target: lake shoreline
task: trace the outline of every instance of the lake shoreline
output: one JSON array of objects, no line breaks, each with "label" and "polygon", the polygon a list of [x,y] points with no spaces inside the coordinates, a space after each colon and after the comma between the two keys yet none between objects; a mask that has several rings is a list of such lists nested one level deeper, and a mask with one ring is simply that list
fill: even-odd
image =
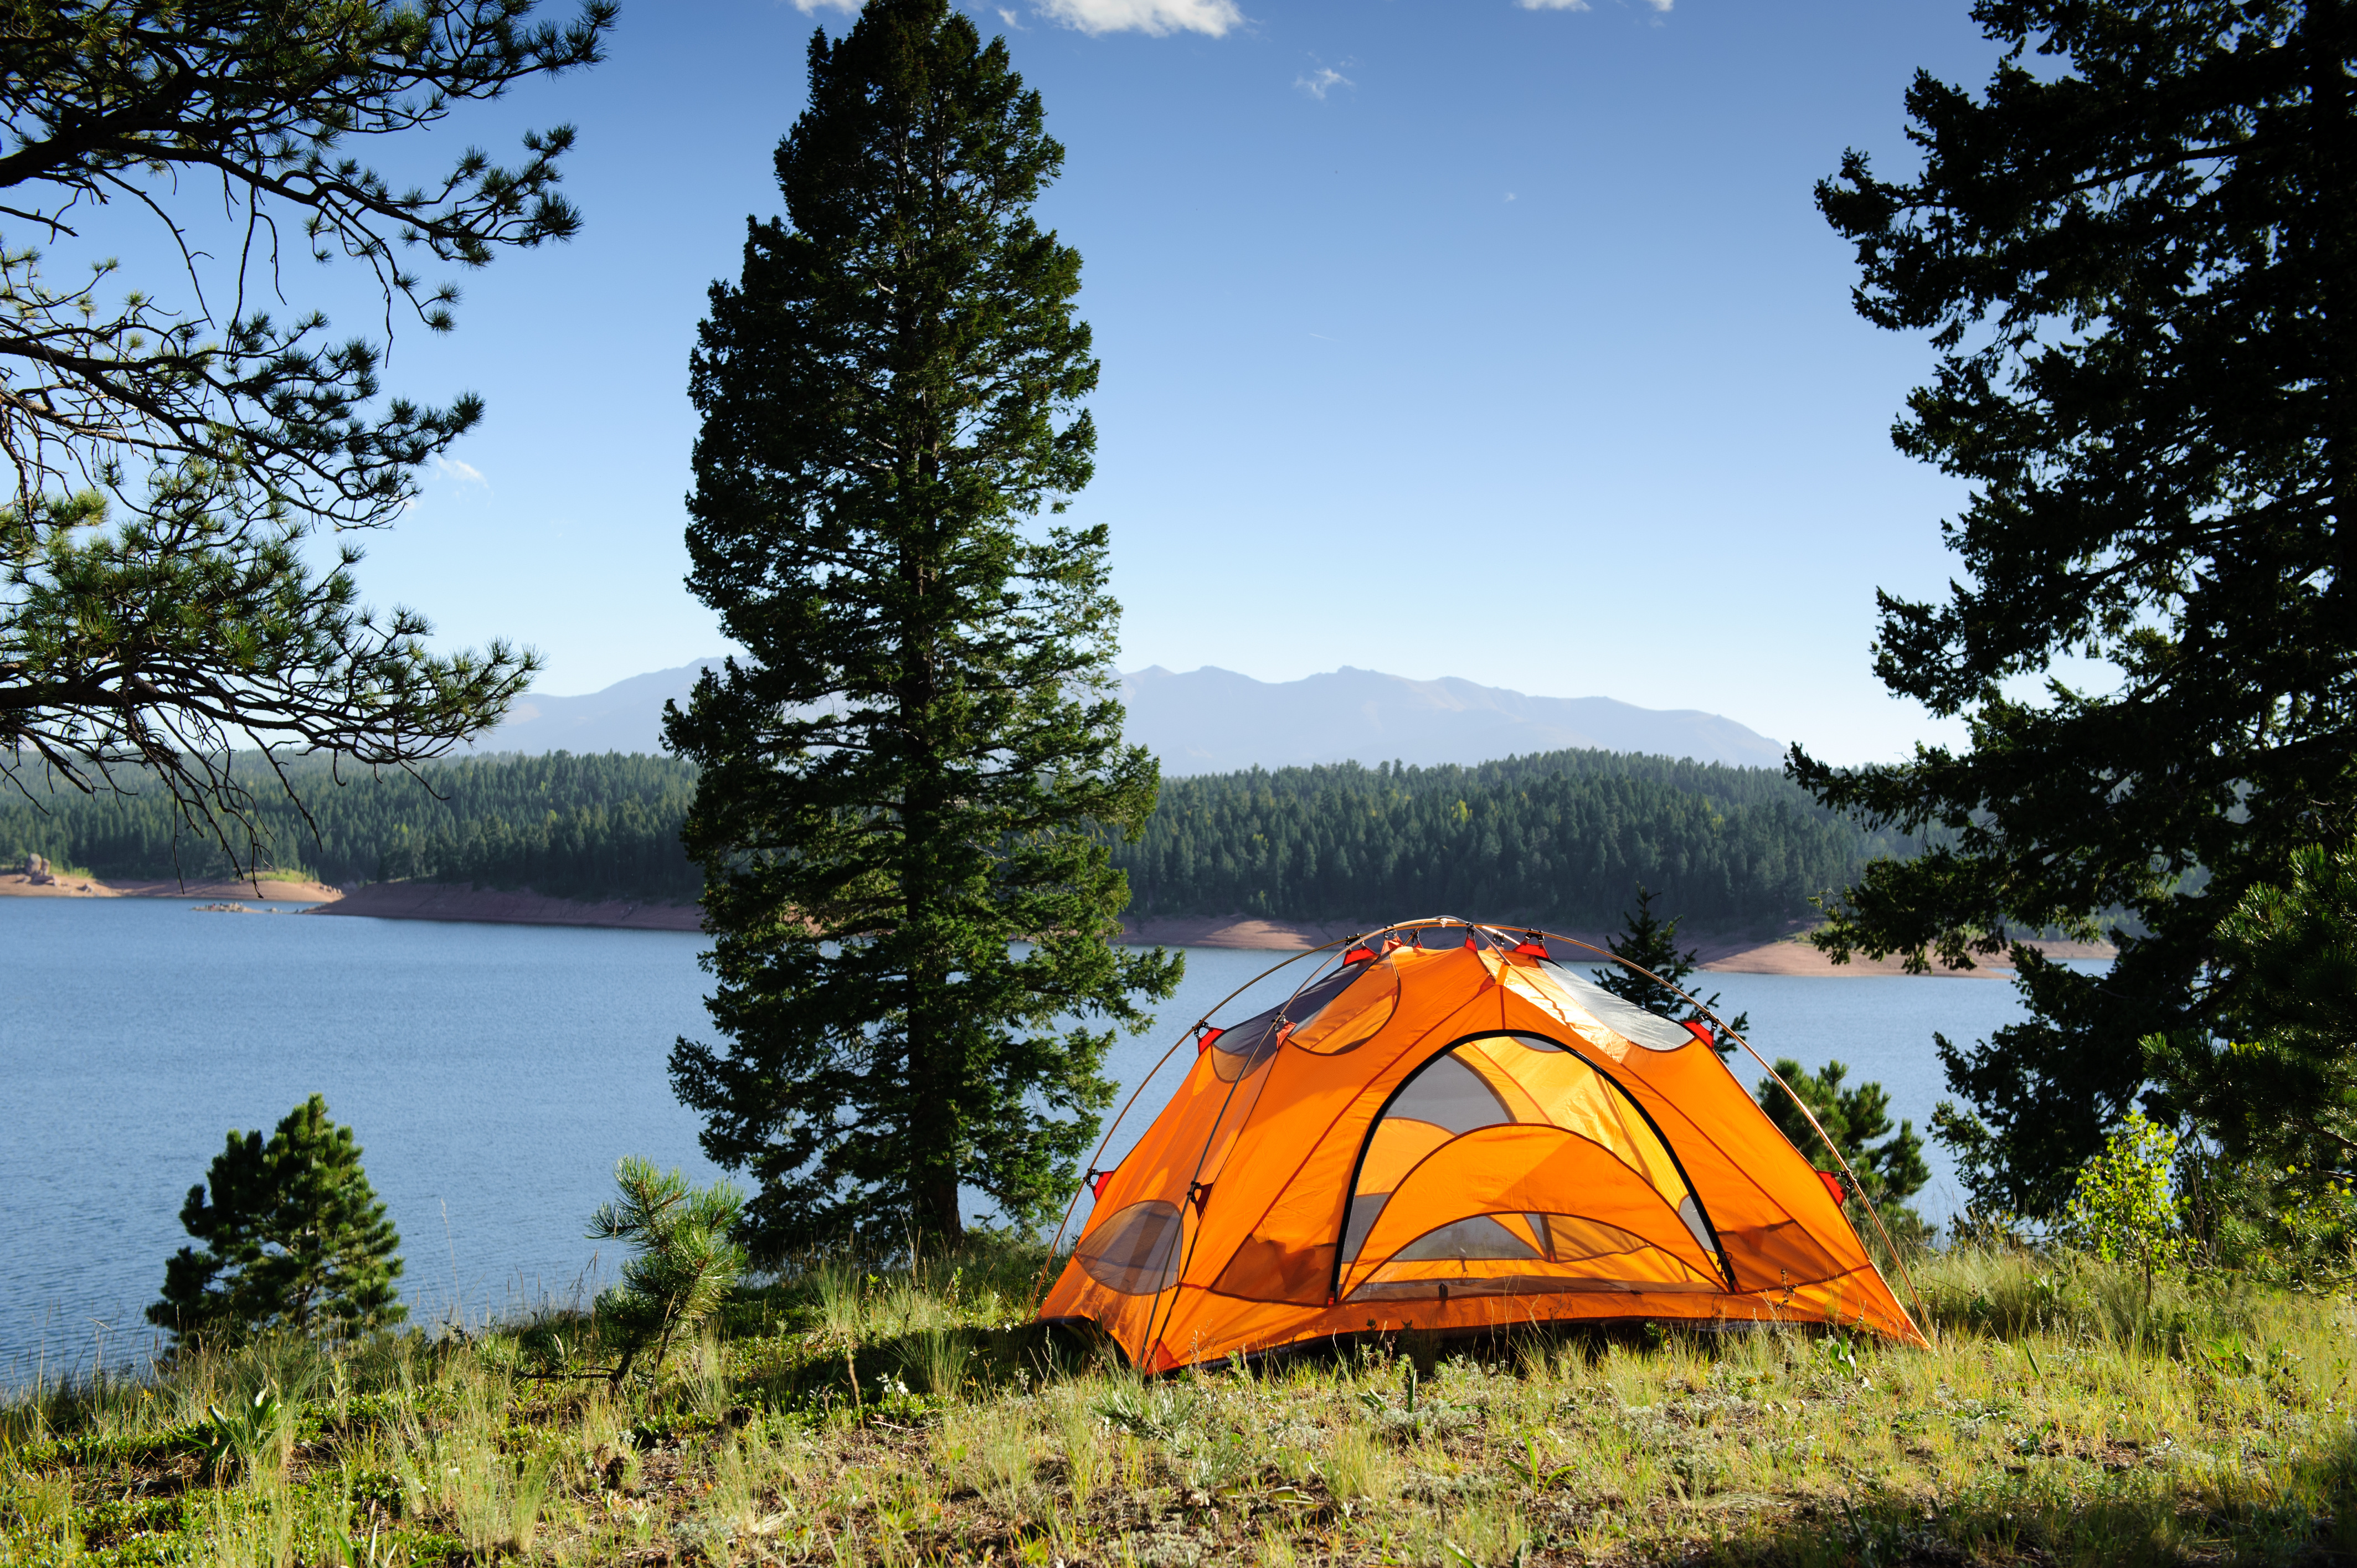
[{"label": "lake shoreline", "polygon": [[[523,890],[505,891],[456,884],[396,881],[341,890],[309,882],[106,882],[96,878],[61,877],[50,886],[30,886],[21,874],[0,875],[0,897],[146,897],[307,903],[312,915],[414,920],[701,932],[701,910],[697,905],[630,900],[579,901]],[[1238,915],[1223,917],[1155,917],[1125,922],[1125,944],[1293,952],[1329,946],[1375,929],[1375,922],[1286,921]],[[1689,939],[1702,970],[1712,972],[1795,975],[1839,979],[1905,974],[1903,962],[1895,957],[1835,965],[1796,929],[1770,940],[1753,935],[1694,935]],[[2027,944],[2056,959],[2109,959],[2115,950],[2103,943],[2039,941]],[[1928,978],[2010,979],[2014,966],[2000,955],[1964,972],[1936,967]],[[1600,951],[1613,932],[1576,931],[1557,934]]]},{"label": "lake shoreline", "polygon": [[345,895],[340,890],[314,881],[270,877],[255,880],[181,880],[170,879],[112,881],[75,875],[52,875],[39,880],[19,870],[0,875],[0,897],[82,898],[149,898],[206,900],[253,900],[262,902],[321,904],[340,900]]}]

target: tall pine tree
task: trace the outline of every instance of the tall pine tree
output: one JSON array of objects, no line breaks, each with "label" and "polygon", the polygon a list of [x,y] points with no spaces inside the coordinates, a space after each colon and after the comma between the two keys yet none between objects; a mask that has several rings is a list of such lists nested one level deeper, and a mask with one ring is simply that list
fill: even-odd
[{"label": "tall pine tree", "polygon": [[[1936,825],[1953,836],[1917,859],[1876,863],[1835,907],[1820,943],[1831,950],[1959,961],[2011,950],[2031,1016],[1972,1047],[1940,1042],[1951,1083],[1973,1106],[1934,1122],[1986,1174],[1985,1204],[2049,1214],[2068,1196],[2072,1174],[2139,1101],[2174,1115],[2171,1058],[2139,1042],[2209,1038],[2232,1021],[2251,977],[2219,943],[2221,923],[2250,888],[2284,882],[2300,848],[2345,835],[2357,811],[2357,546],[2341,534],[2357,477],[2357,4],[2329,0],[1980,0],[1973,14],[2005,53],[1979,95],[1921,75],[1907,96],[1921,173],[1890,182],[1853,152],[1818,196],[1827,218],[1857,246],[1860,312],[1880,327],[1929,334],[1939,361],[1894,434],[1900,449],[1967,482],[1972,499],[1945,530],[1963,571],[1944,602],[1881,597],[1877,672],[1889,689],[1970,725],[1968,748],[1926,747],[1900,765],[1835,770],[1794,749],[1792,772],[1828,804],[1911,832]],[[2126,910],[2109,975],[2077,973],[2018,942],[2052,925],[2086,927],[2104,910]]]},{"label": "tall pine tree", "polygon": [[669,743],[704,768],[683,837],[705,870],[717,1047],[682,1039],[671,1061],[679,1095],[708,1118],[702,1144],[716,1160],[758,1179],[746,1219],[758,1258],[867,1221],[955,1240],[966,1187],[1025,1221],[1063,1197],[1112,1090],[1098,1069],[1116,1026],[1145,1025],[1137,998],[1168,995],[1180,961],[1114,946],[1127,884],[1109,864],[1109,838],[1141,832],[1158,787],[1151,756],[1121,744],[1105,529],[1045,523],[1092,475],[1094,430],[1080,403],[1097,382],[1088,328],[1073,317],[1081,257],[1035,224],[1029,209],[1063,157],[999,39],[989,45],[942,0],[872,0],[840,42],[811,41],[808,105],[776,156],[787,218],[751,223],[738,284],[716,285],[692,366],[691,394],[705,421],[694,455],[690,585],[750,655],[703,677],[686,711],[667,714]]}]

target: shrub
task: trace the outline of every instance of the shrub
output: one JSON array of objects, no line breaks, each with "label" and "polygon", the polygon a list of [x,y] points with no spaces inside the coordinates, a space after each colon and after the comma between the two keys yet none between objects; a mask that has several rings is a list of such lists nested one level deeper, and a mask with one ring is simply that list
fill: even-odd
[{"label": "shrub", "polygon": [[2082,1165],[2058,1230],[2061,1240],[2108,1262],[2135,1263],[2141,1269],[2147,1303],[2156,1270],[2182,1261],[2188,1246],[2179,1226],[2184,1208],[2172,1190],[2169,1170],[2178,1147],[2178,1136],[2152,1123],[2140,1112],[2131,1112],[2122,1126],[2108,1138],[2104,1149]]}]

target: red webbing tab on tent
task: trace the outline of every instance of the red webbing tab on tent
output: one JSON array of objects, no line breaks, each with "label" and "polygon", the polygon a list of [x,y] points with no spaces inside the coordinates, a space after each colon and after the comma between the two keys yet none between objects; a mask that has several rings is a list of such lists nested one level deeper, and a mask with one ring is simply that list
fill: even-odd
[{"label": "red webbing tab on tent", "polygon": [[1214,1042],[1227,1031],[1221,1028],[1209,1028],[1200,1038],[1198,1044],[1199,1055],[1211,1047]]},{"label": "red webbing tab on tent", "polygon": [[1838,1206],[1846,1201],[1847,1195],[1846,1187],[1840,1176],[1832,1172],[1818,1170],[1817,1174],[1833,1199]]},{"label": "red webbing tab on tent", "polygon": [[1683,1021],[1683,1026],[1699,1040],[1706,1045],[1715,1045],[1715,1036],[1709,1026],[1701,1020],[1689,1019]]},{"label": "red webbing tab on tent", "polygon": [[1088,1178],[1092,1197],[1101,1199],[1114,1173],[1109,1170],[1101,1172],[1092,1171]]},{"label": "red webbing tab on tent", "polygon": [[1474,938],[1469,932],[1463,946],[1468,950],[1475,951],[1477,945]]},{"label": "red webbing tab on tent", "polygon": [[1546,958],[1550,956],[1544,944],[1534,936],[1529,936],[1512,950],[1517,955]]},{"label": "red webbing tab on tent", "polygon": [[1372,961],[1376,956],[1372,950],[1363,946],[1356,946],[1348,950],[1343,956],[1342,961],[1344,965],[1364,961]]}]

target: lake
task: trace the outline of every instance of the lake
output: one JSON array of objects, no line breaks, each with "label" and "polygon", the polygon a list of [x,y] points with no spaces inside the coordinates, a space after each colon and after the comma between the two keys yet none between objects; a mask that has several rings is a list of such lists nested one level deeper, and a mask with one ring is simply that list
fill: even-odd
[{"label": "lake", "polygon": [[[357,1134],[370,1177],[403,1235],[404,1295],[414,1319],[468,1318],[609,1283],[615,1259],[581,1237],[588,1214],[608,1196],[614,1160],[635,1153],[705,1179],[719,1175],[695,1146],[698,1119],[673,1100],[664,1062],[675,1036],[705,1035],[699,935],[197,911],[185,900],[0,898],[0,1079],[7,1088],[0,1179],[12,1210],[0,1235],[0,1380],[17,1381],[33,1369],[140,1357],[150,1338],[140,1312],[158,1293],[166,1257],[187,1240],[176,1215],[231,1128],[264,1130],[315,1090]],[[1943,1090],[1931,1035],[1976,1040],[2020,1014],[2013,986],[1996,980],[1705,975],[1730,1015],[1748,1010],[1761,1054],[1849,1063],[1852,1081],[1879,1079],[1920,1132]],[[1285,955],[1200,948],[1188,952],[1188,977],[1149,1036],[1122,1043],[1110,1064],[1125,1090],[1219,998]],[[1919,1201],[1935,1218],[1959,1202],[1947,1165],[1933,1149],[1934,1181]],[[1166,1075],[1120,1129],[1115,1154],[1143,1130],[1175,1076]],[[1291,990],[1297,969],[1253,992],[1267,1006]],[[1256,1008],[1249,995],[1215,1015],[1231,1024]]]}]

